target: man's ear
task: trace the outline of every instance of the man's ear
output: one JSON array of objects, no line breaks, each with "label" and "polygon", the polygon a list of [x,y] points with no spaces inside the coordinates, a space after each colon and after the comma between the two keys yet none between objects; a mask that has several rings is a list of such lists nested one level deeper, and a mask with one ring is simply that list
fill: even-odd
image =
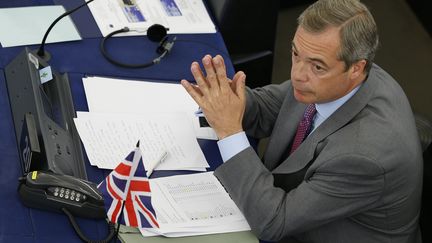
[{"label": "man's ear", "polygon": [[[363,77],[365,74],[365,70],[367,62],[367,61],[363,59],[364,60],[357,61],[356,63],[352,64],[349,71],[350,79],[354,80],[360,78],[358,77]],[[363,78],[362,79],[363,81]]]}]

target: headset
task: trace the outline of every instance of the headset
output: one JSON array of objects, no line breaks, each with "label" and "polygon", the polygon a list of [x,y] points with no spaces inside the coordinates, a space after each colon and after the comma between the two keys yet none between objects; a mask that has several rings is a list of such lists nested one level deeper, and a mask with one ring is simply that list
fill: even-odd
[{"label": "headset", "polygon": [[130,68],[144,68],[149,67],[160,62],[162,58],[166,56],[171,50],[177,37],[173,37],[170,41],[167,35],[167,32],[169,29],[159,24],[153,24],[146,30],[148,39],[154,42],[159,42],[156,52],[160,55],[149,62],[137,64],[124,63],[114,59],[106,50],[106,41],[113,36],[120,33],[125,33],[131,31],[135,31],[137,30],[132,30],[127,27],[121,28],[123,29],[116,30],[110,33],[101,41],[100,48],[101,52],[106,59],[113,64],[123,67]]}]

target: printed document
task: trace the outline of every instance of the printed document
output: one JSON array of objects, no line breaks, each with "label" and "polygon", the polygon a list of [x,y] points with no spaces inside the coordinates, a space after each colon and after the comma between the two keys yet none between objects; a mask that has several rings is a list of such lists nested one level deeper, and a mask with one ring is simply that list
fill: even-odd
[{"label": "printed document", "polygon": [[95,1],[89,4],[88,6],[103,36],[106,36],[113,31],[127,27],[132,30],[124,35],[145,35],[147,28],[154,24],[160,24],[168,28],[168,34],[187,33],[215,33],[216,29],[207,12],[202,0],[105,0],[103,1]]},{"label": "printed document", "polygon": [[155,210],[158,223],[160,227],[159,229],[139,229],[144,236],[155,234],[160,234],[169,237],[175,237],[191,235],[197,235],[250,230],[250,227],[241,212],[212,172],[206,172],[195,174],[174,176],[151,179],[150,182],[152,193],[152,204]]}]

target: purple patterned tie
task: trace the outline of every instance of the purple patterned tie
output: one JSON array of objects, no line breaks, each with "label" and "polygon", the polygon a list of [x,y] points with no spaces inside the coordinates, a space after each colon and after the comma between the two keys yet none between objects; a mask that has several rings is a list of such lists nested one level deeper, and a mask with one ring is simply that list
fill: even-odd
[{"label": "purple patterned tie", "polygon": [[290,154],[292,154],[300,145],[307,136],[309,133],[312,127],[313,118],[316,112],[316,109],[314,104],[310,104],[306,108],[302,119],[299,124],[297,128],[296,134],[291,147]]}]

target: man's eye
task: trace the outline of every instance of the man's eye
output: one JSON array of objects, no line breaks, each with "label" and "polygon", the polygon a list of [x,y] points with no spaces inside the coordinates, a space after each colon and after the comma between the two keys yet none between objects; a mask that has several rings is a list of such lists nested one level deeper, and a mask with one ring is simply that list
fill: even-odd
[{"label": "man's eye", "polygon": [[292,51],[292,55],[297,56],[298,56],[298,53],[293,50]]},{"label": "man's eye", "polygon": [[324,69],[319,65],[314,65],[314,69],[317,71],[321,71]]}]

